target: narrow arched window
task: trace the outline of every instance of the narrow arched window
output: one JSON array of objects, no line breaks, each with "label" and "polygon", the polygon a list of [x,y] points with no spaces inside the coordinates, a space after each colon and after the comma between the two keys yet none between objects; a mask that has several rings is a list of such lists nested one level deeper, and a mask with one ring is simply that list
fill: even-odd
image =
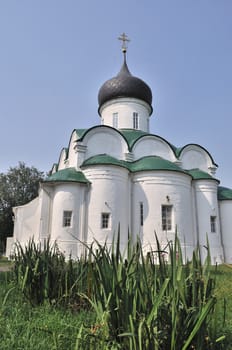
[{"label": "narrow arched window", "polygon": [[140,202],[140,226],[143,226],[144,222],[144,211],[143,202]]},{"label": "narrow arched window", "polygon": [[137,112],[133,112],[133,127],[134,129],[138,129],[139,125],[138,120],[138,113]]},{"label": "narrow arched window", "polygon": [[211,231],[212,233],[216,233],[216,216],[210,216],[210,223]]}]

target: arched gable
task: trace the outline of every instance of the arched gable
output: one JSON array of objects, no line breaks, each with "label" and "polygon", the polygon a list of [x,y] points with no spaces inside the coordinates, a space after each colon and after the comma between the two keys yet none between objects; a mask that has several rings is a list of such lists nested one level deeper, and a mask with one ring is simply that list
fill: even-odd
[{"label": "arched gable", "polygon": [[66,164],[68,157],[68,150],[67,148],[63,148],[61,151],[58,163],[58,170],[64,169],[66,166],[65,162]]},{"label": "arched gable", "polygon": [[50,174],[54,174],[53,173],[57,172],[58,168],[58,164],[56,163],[54,163],[51,169]]},{"label": "arched gable", "polygon": [[80,146],[86,148],[85,155],[85,160],[95,155],[102,154],[107,151],[107,154],[118,159],[125,159],[125,154],[128,153],[128,145],[126,140],[121,133],[117,130],[111,127],[107,126],[97,126],[87,130],[80,139],[76,141],[76,147]]},{"label": "arched gable", "polygon": [[85,134],[88,129],[74,129],[70,137],[69,143],[68,146],[68,152],[67,156],[69,161],[69,166],[72,167],[76,167],[77,163],[77,157],[75,148],[78,140],[80,140],[84,134]]},{"label": "arched gable", "polygon": [[178,159],[176,158],[174,150],[172,146],[164,139],[156,135],[148,135],[150,134],[142,136],[138,139],[137,139],[133,146],[132,151],[134,155],[134,160],[147,156],[157,156],[163,158],[172,162],[178,161]]},{"label": "arched gable", "polygon": [[197,168],[201,170],[209,173],[214,174],[217,168],[217,165],[210,154],[206,149],[199,145],[195,144],[189,144],[178,150],[179,157],[179,161],[180,160],[184,169],[192,169]]}]

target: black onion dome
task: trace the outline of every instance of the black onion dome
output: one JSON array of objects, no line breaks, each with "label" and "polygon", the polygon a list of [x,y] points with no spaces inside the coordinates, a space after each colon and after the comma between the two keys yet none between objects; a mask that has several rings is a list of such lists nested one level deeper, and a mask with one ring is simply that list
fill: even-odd
[{"label": "black onion dome", "polygon": [[125,60],[118,75],[106,81],[102,86],[99,91],[98,96],[99,109],[104,103],[113,99],[124,97],[130,97],[139,99],[144,101],[151,106],[152,100],[152,93],[150,87],[142,80],[132,75],[129,70]]}]

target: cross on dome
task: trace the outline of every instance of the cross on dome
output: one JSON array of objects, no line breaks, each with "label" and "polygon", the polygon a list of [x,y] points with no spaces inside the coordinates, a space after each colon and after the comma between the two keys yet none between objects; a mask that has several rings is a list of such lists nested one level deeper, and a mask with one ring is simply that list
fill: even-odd
[{"label": "cross on dome", "polygon": [[118,40],[122,41],[122,52],[125,54],[127,51],[127,43],[131,41],[130,40],[127,35],[123,32],[118,38]]}]

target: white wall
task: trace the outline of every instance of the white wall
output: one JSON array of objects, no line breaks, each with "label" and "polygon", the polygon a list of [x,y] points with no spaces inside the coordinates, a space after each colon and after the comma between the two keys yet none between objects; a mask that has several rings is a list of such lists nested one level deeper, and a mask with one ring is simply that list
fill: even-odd
[{"label": "white wall", "polygon": [[41,198],[37,197],[26,205],[13,208],[14,215],[15,219],[14,230],[14,240],[15,242],[19,241],[23,246],[30,238],[34,237],[34,239],[37,243],[39,240],[40,214],[41,209],[40,204],[40,199]]},{"label": "white wall", "polygon": [[50,236],[50,232],[51,226],[50,228],[51,218],[51,208],[52,204],[53,192],[54,191],[53,187],[46,185],[46,183],[43,183],[42,188],[41,187],[39,198],[40,196],[41,210],[40,217],[39,238],[41,242],[45,239],[46,239]]},{"label": "white wall", "polygon": [[[177,172],[169,172],[156,171],[152,172],[143,172],[135,174],[133,178],[133,206],[132,213],[133,231],[136,234],[140,233],[144,248],[149,250],[151,244],[155,250],[156,248],[154,231],[156,233],[163,248],[164,248],[169,240],[174,240],[176,227],[183,249],[187,255],[191,254],[196,242],[196,235],[194,231],[194,226],[193,207],[191,191],[191,177]],[[161,205],[173,205],[173,226],[171,231],[164,232],[162,229]],[[139,209],[139,202],[144,202],[144,226],[140,228]]]},{"label": "white wall", "polygon": [[[118,228],[120,223],[121,246],[123,250],[127,239],[128,230],[130,227],[130,187],[128,177],[128,172],[126,169],[114,166],[100,166],[92,166],[83,170],[86,176],[91,183],[89,195],[88,220],[88,243],[91,244],[95,238],[99,243],[104,244],[106,240],[109,245],[112,242],[113,236],[118,233]],[[101,213],[105,213],[110,213],[110,224],[109,229],[101,229]]]},{"label": "white wall", "polygon": [[134,160],[140,159],[142,157],[147,156],[151,156],[153,155],[161,157],[172,162],[178,161],[177,160],[171,148],[168,143],[161,139],[153,135],[149,135],[151,136],[145,136],[138,140],[133,147]]},{"label": "white wall", "polygon": [[[207,235],[209,241],[210,249],[211,253],[212,263],[221,263],[223,260],[223,251],[221,241],[220,216],[218,204],[217,195],[218,182],[213,180],[195,180],[194,183],[196,203],[197,216],[198,220],[198,225],[199,243],[203,259],[207,256],[207,251],[205,247],[207,243]],[[216,233],[211,233],[210,220],[210,216],[216,216]]]},{"label": "white wall", "polygon": [[[85,235],[85,207],[86,209],[85,196],[86,186],[81,184],[75,183],[66,183],[61,184],[57,184],[54,190],[51,220],[51,242],[57,241],[61,250],[67,257],[71,254],[75,257],[80,256],[82,252],[82,246],[78,240],[82,241]],[[63,211],[72,211],[72,223],[70,227],[63,227]]]},{"label": "white wall", "polygon": [[87,145],[85,156],[85,160],[93,156],[106,153],[109,155],[118,159],[124,159],[125,155],[128,151],[128,146],[125,140],[121,134],[112,128],[99,127],[91,130],[87,133],[83,141],[83,145]]},{"label": "white wall", "polygon": [[138,113],[139,122],[138,129],[149,133],[149,117],[151,113],[151,109],[149,105],[141,100],[133,98],[118,98],[105,103],[101,108],[100,112],[101,116],[101,123],[104,125],[108,125],[114,128],[113,121],[113,113],[118,113],[118,129],[122,129],[124,128],[129,129],[133,129],[133,111]]},{"label": "white wall", "polygon": [[191,144],[183,148],[179,158],[182,163],[182,168],[185,169],[192,169],[197,168],[209,173],[211,173],[211,169],[213,169],[213,173],[215,173],[216,169],[215,165],[213,165],[212,160],[207,152],[201,147],[197,145]]},{"label": "white wall", "polygon": [[219,206],[221,217],[221,223],[222,241],[224,249],[224,251],[225,261],[230,264],[232,264],[232,220],[231,222],[232,214],[232,200],[224,200],[219,202]]}]

